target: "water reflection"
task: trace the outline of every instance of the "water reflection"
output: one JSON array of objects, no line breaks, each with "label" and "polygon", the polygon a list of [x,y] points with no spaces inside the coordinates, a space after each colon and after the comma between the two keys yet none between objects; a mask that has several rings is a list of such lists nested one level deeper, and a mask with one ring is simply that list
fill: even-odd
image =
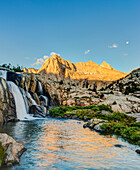
[{"label": "water reflection", "polygon": [[[134,151],[131,145],[116,138],[117,137],[102,136],[95,132],[88,129],[82,129],[83,124],[75,120],[65,120],[50,119],[46,120],[39,120],[28,122],[23,122],[11,123],[3,129],[0,129],[0,131],[6,131],[12,136],[18,140],[25,141],[25,145],[28,149],[22,156],[20,165],[16,165],[15,168],[35,168],[40,169],[44,168],[67,169],[133,169],[131,168],[139,169],[140,163],[140,157]],[[127,147],[114,147],[116,146],[120,146],[122,145]]]}]

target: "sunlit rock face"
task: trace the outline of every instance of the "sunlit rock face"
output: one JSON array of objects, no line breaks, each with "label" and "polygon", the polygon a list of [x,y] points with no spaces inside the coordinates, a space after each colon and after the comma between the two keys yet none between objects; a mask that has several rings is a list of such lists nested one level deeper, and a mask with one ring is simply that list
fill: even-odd
[{"label": "sunlit rock face", "polygon": [[21,69],[24,71],[22,72],[28,73],[32,73],[37,74],[38,70],[39,69],[29,68],[28,69],[26,68]]},{"label": "sunlit rock face", "polygon": [[109,64],[104,61],[103,62],[100,66],[108,69],[115,70],[115,68],[114,68]]},{"label": "sunlit rock face", "polygon": [[31,69],[23,69],[24,72],[33,73],[37,73],[46,75],[47,77],[57,81],[64,80],[64,78],[68,79],[77,80],[84,79],[93,80],[112,81],[117,80],[127,75],[128,74],[118,71],[117,71],[107,63],[104,61],[101,65],[101,66],[91,61],[91,60],[87,62],[83,63],[84,62],[75,63],[71,63],[70,61],[62,59],[62,58],[56,55],[51,56],[53,57],[47,59],[39,70]]}]

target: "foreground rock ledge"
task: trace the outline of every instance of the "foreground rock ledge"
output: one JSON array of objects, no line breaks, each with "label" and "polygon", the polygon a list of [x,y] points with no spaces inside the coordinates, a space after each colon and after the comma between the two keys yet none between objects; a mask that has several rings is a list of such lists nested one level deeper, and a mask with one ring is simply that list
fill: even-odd
[{"label": "foreground rock ledge", "polygon": [[[19,163],[19,158],[26,149],[23,145],[19,143],[11,137],[4,133],[0,133],[0,141],[2,144],[3,149],[4,149],[5,154],[4,161],[3,159],[2,164],[10,166],[8,165],[10,165],[14,164]],[[0,165],[1,167],[1,163]]]}]

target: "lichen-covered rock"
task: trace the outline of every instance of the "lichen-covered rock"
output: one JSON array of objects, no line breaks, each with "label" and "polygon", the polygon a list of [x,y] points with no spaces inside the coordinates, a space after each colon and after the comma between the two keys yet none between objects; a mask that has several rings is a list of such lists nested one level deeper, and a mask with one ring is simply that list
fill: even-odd
[{"label": "lichen-covered rock", "polygon": [[11,137],[4,133],[0,133],[0,142],[2,143],[2,147],[4,148],[6,155],[4,159],[4,164],[9,165],[17,163],[19,163],[19,158],[26,149],[23,145],[19,143]]}]

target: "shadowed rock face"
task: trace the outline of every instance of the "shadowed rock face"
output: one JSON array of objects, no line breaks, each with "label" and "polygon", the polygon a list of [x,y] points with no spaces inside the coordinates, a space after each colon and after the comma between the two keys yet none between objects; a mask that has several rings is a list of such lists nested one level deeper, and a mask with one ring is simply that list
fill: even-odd
[{"label": "shadowed rock face", "polygon": [[5,122],[9,121],[13,119],[15,119],[16,115],[15,103],[14,98],[12,94],[9,90],[6,82],[3,78],[0,78],[0,123],[3,124]]},{"label": "shadowed rock face", "polygon": [[14,73],[16,72],[7,71],[7,81],[11,81],[18,85],[19,84],[20,84],[22,77],[22,75],[20,74]]},{"label": "shadowed rock face", "polygon": [[39,70],[34,71],[35,69],[28,69],[24,68],[23,71],[30,73],[31,71],[32,70],[32,73],[37,73],[46,75],[47,78],[50,78],[55,80],[58,81],[64,80],[64,78],[66,79],[73,80],[77,80],[84,79],[93,80],[112,81],[117,80],[127,75],[127,74],[116,70],[104,61],[101,65],[101,66],[91,61],[91,60],[87,62],[83,63],[84,62],[75,63],[71,63],[71,62],[67,60],[67,61],[56,55],[52,56],[52,57],[47,59]]}]

